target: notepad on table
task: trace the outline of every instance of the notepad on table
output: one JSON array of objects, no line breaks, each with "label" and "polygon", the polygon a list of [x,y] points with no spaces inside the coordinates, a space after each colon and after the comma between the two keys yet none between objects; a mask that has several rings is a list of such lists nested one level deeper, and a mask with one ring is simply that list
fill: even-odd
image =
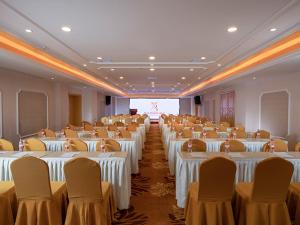
[{"label": "notepad on table", "polygon": [[29,156],[33,154],[35,152],[28,152],[24,151],[26,152],[19,152],[12,155],[12,156],[17,157]]},{"label": "notepad on table", "polygon": [[276,156],[286,158],[293,158],[293,156],[286,152],[274,152],[273,154]]},{"label": "notepad on table", "polygon": [[81,153],[79,152],[67,152],[65,153],[64,153],[60,156],[63,157],[70,158],[75,156]]},{"label": "notepad on table", "polygon": [[192,156],[190,157],[201,158],[207,158],[208,157],[206,153],[202,152],[190,152],[192,153],[188,153]]},{"label": "notepad on table", "polygon": [[240,158],[244,157],[244,155],[238,152],[231,152],[227,154],[231,157],[235,157]]},{"label": "notepad on table", "polygon": [[111,154],[113,153],[101,153],[96,155],[98,156],[96,157],[101,158],[107,158],[113,155]]}]

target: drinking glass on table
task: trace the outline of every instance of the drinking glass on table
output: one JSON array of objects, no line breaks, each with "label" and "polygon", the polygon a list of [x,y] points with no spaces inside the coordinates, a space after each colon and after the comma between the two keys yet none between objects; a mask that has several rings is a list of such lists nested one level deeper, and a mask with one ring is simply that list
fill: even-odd
[{"label": "drinking glass on table", "polygon": [[275,146],[273,140],[271,140],[269,144],[271,154],[272,152],[273,154],[275,150]]},{"label": "drinking glass on table", "polygon": [[203,139],[205,139],[207,134],[206,131],[202,131],[204,132],[202,133]]},{"label": "drinking glass on table", "polygon": [[225,144],[225,152],[228,153],[230,152],[230,148],[229,150],[230,147],[230,144],[228,139],[226,139]]},{"label": "drinking glass on table", "polygon": [[192,152],[192,140],[189,140],[188,143],[188,152]]}]

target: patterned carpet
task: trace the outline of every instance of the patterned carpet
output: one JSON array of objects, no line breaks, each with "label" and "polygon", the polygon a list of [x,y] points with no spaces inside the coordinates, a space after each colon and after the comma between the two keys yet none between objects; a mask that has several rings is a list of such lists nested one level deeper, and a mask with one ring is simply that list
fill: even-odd
[{"label": "patterned carpet", "polygon": [[175,178],[169,175],[168,165],[165,159],[160,130],[157,124],[152,124],[146,138],[145,148],[143,151],[143,158],[140,162],[140,174],[132,176],[132,190],[131,205],[129,209],[118,212],[116,225],[184,225],[183,214],[183,210],[176,207],[175,192]]}]

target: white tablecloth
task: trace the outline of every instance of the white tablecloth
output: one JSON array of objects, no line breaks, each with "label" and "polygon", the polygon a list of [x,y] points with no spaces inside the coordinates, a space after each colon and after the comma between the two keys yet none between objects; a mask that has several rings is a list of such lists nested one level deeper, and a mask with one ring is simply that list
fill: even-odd
[{"label": "white tablecloth", "polygon": [[[130,166],[128,156],[128,154],[124,152],[114,153],[110,153],[110,157],[108,154],[95,152],[75,152],[74,157],[80,156],[84,157],[88,157],[93,160],[100,164],[101,170],[101,177],[103,181],[106,181],[112,184],[114,194],[118,209],[128,209],[129,207],[131,191],[131,181]],[[65,163],[72,158],[72,156],[62,152],[21,152],[21,154],[29,154],[36,157],[40,158],[48,163],[50,178],[53,181],[64,181],[64,175],[63,168]],[[23,156],[22,155],[14,155],[20,153],[16,152],[0,152],[0,180],[5,181],[12,180],[12,176],[10,168],[11,163],[16,159]]]},{"label": "white tablecloth", "polygon": [[[116,141],[120,143],[122,152],[127,152],[128,154],[129,160],[130,158],[131,172],[136,175],[139,171],[138,160],[138,155],[139,157],[138,151],[136,147],[136,141],[135,141],[131,139],[115,139]],[[62,138],[58,139],[58,138],[54,139],[50,138],[41,138],[41,140],[45,143],[47,151],[54,151],[59,152],[64,151],[64,144],[66,140],[66,139]],[[95,152],[96,150],[96,144],[102,139],[93,139],[89,138],[91,139],[81,139],[87,144],[88,148],[88,152]]]},{"label": "white tablecloth", "polygon": [[291,152],[287,153],[279,153],[275,154],[262,152],[249,153],[251,152],[237,153],[229,153],[229,156],[225,153],[201,153],[197,156],[193,157],[190,153],[184,153],[178,152],[177,162],[176,177],[176,193],[177,205],[182,208],[184,207],[187,195],[188,189],[189,184],[199,180],[199,166],[207,157],[211,157],[214,155],[226,155],[230,157],[236,164],[237,168],[235,182],[252,182],[255,168],[258,162],[268,157],[275,156],[280,156],[285,158],[294,164],[294,172],[292,182],[300,182],[300,153]]},{"label": "white tablecloth", "polygon": [[[180,152],[182,147],[183,143],[189,139],[173,139],[175,140],[170,140],[169,147],[167,150],[165,149],[166,156],[168,160],[170,172],[171,175],[175,175],[176,161],[177,152]],[[247,153],[248,152],[260,152],[262,149],[264,144],[268,142],[270,140],[266,139],[237,139],[240,140],[245,145]],[[207,148],[206,152],[219,152],[221,144],[226,140],[224,139],[201,139],[206,142]]]}]

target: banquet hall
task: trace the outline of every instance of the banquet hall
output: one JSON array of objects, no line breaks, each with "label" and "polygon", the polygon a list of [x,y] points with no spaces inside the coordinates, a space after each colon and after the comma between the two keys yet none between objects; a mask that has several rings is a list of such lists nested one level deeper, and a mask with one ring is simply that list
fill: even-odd
[{"label": "banquet hall", "polygon": [[0,0],[0,225],[300,225],[300,0],[226,0],[153,0],[149,1],[61,0]]}]

